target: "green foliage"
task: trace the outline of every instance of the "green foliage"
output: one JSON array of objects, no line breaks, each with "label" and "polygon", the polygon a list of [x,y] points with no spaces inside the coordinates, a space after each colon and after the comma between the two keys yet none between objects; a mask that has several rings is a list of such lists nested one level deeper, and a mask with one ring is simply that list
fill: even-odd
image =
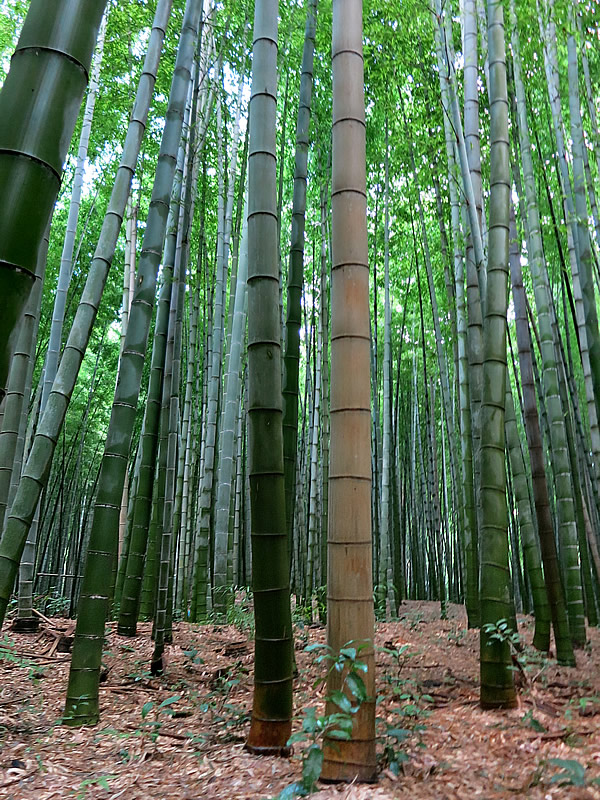
[{"label": "green foliage", "polygon": [[552,758],[547,762],[551,765],[562,769],[562,771],[555,775],[549,781],[560,786],[565,786],[584,787],[588,785],[600,783],[600,779],[593,779],[588,781],[586,777],[586,768],[576,760],[570,759]]},{"label": "green foliage", "polygon": [[70,598],[62,596],[60,596],[56,590],[49,594],[38,596],[34,598],[34,608],[36,608],[46,615],[52,617],[69,617]]},{"label": "green foliage", "polygon": [[584,696],[582,697],[577,697],[569,701],[569,705],[565,713],[565,717],[568,719],[572,719],[575,708],[580,716],[584,716],[595,713],[592,711],[588,711],[589,708],[600,703],[600,699],[596,697]]},{"label": "green foliage", "polygon": [[3,0],[0,16],[0,84],[3,83],[7,73],[12,53],[15,48],[17,40],[27,9],[27,4],[25,0]]},{"label": "green foliage", "polygon": [[245,633],[250,639],[254,639],[254,615],[252,607],[250,590],[246,589],[241,593],[241,597],[238,600],[235,595],[235,589],[231,589],[234,594],[233,601],[227,605],[227,623],[232,625],[237,628],[240,632]]},{"label": "green foliage", "polygon": [[[412,655],[409,651],[409,644],[405,643],[396,648],[386,646],[379,648],[380,652],[385,653],[390,656],[395,663],[397,675],[399,676],[401,671],[405,664],[408,658]],[[390,673],[386,671],[386,681],[390,675]]]},{"label": "green foliage", "polygon": [[136,659],[134,663],[136,668],[127,673],[126,678],[135,683],[142,684],[147,681],[153,679],[150,671],[147,667],[147,659]]},{"label": "green foliage", "polygon": [[302,781],[293,783],[280,792],[275,800],[292,800],[297,797],[304,797],[316,790],[316,784],[321,774],[323,759],[323,742],[327,738],[329,747],[333,746],[332,740],[350,740],[352,733],[354,715],[368,698],[365,684],[362,675],[367,672],[367,665],[359,659],[360,652],[367,646],[363,644],[356,646],[352,641],[345,644],[337,655],[329,645],[317,643],[304,648],[306,652],[312,653],[323,651],[316,659],[316,663],[328,665],[326,674],[317,679],[313,685],[313,690],[325,682],[333,670],[344,675],[342,688],[331,693],[326,699],[339,709],[331,714],[318,715],[316,707],[309,707],[304,710],[301,730],[292,734],[288,741],[289,746],[301,742],[309,744],[302,752]]},{"label": "green foliage", "polygon": [[449,631],[447,636],[448,642],[454,644],[458,647],[463,645],[465,640],[467,636],[467,631],[464,627],[459,629]]},{"label": "green foliage", "polygon": [[237,662],[212,682],[212,690],[200,701],[200,708],[201,712],[210,716],[211,724],[225,730],[225,738],[229,740],[236,738],[232,731],[244,725],[249,719],[248,711],[229,701],[231,691],[240,684],[240,674],[247,671]]},{"label": "green foliage", "polygon": [[588,707],[600,703],[600,699],[596,697],[579,697],[578,700],[578,706],[580,713],[585,714]]},{"label": "green foliage", "polygon": [[549,663],[549,659],[546,655],[527,645],[523,642],[518,632],[513,631],[506,619],[501,619],[494,623],[488,623],[482,627],[489,639],[488,646],[494,641],[505,642],[509,645],[514,664],[512,669],[520,672],[526,685],[530,688],[540,678],[544,681]]},{"label": "green foliage", "polygon": [[[157,740],[163,723],[160,716],[174,716],[175,710],[171,707],[182,698],[182,695],[173,695],[163,701],[158,705],[153,701],[149,701],[144,704],[141,709],[142,723],[141,728],[142,732],[149,732],[149,738],[154,744]],[[151,711],[155,712],[152,719],[148,720],[147,718]]]},{"label": "green foliage", "polygon": [[521,644],[520,636],[517,632],[513,631],[506,619],[501,619],[494,623],[488,623],[483,626],[483,629],[490,641],[508,642],[514,649],[518,649]]},{"label": "green foliage", "polygon": [[7,634],[5,634],[0,641],[0,661],[3,661],[16,667],[28,669],[28,679],[35,680],[44,677],[47,667],[41,667],[34,661],[26,657],[22,656],[16,651],[16,647]]},{"label": "green foliage", "polygon": [[409,759],[402,747],[405,741],[415,734],[420,734],[424,729],[423,722],[431,713],[427,707],[434,700],[430,695],[422,693],[416,681],[412,678],[404,678],[401,672],[411,654],[407,643],[397,648],[384,647],[379,650],[390,656],[395,665],[395,669],[385,669],[384,681],[389,685],[393,698],[401,703],[391,711],[395,715],[393,720],[378,718],[378,724],[381,732],[379,737],[383,745],[382,763],[394,774],[398,775],[402,765]]},{"label": "green foliage", "polygon": [[400,773],[401,765],[409,760],[408,756],[403,750],[401,746],[411,735],[411,729],[401,728],[386,722],[386,726],[383,738],[384,746],[382,761],[393,774],[397,775]]},{"label": "green foliage", "polygon": [[182,651],[184,656],[189,659],[192,664],[203,664],[204,660],[198,655],[198,650],[194,646],[190,646],[189,649]]},{"label": "green foliage", "polygon": [[533,714],[533,709],[531,709],[522,717],[521,722],[526,724],[538,733],[544,733],[546,729]]},{"label": "green foliage", "polygon": [[97,786],[107,791],[110,791],[110,787],[108,781],[115,779],[117,775],[106,775],[82,780],[75,795],[76,800],[84,800],[87,796],[87,792],[88,788]]}]

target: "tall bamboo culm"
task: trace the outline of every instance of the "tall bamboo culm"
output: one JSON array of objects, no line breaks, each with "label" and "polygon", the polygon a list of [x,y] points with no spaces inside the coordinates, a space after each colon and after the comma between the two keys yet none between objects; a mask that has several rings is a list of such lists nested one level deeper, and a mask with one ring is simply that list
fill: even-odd
[{"label": "tall bamboo culm", "polygon": [[505,447],[505,398],[507,363],[506,357],[509,236],[510,170],[508,129],[508,106],[503,9],[500,0],[488,0],[488,26],[490,65],[490,195],[487,297],[485,302],[483,388],[481,416],[481,573],[480,591],[481,613],[480,656],[480,703],[483,708],[512,707],[517,703],[514,685],[509,642],[491,638],[485,626],[514,616],[509,588],[510,580],[508,541],[508,513],[506,496]]},{"label": "tall bamboo culm", "polygon": [[[375,712],[374,615],[372,582],[371,491],[371,456],[369,278],[366,220],[365,129],[361,0],[334,0],[332,50],[333,94],[331,353],[328,594],[327,637],[334,654],[350,641],[365,645],[360,658],[366,665],[365,683],[368,698],[356,713],[351,737],[348,741],[326,740],[322,777],[327,780],[373,780],[376,772],[375,735]],[[341,688],[342,675],[333,669],[328,680],[329,694]],[[328,712],[338,709],[329,702]]]},{"label": "tall bamboo culm", "polygon": [[248,461],[251,509],[252,566],[255,622],[255,664],[252,720],[246,747],[250,752],[274,755],[286,752],[291,728],[292,698],[292,637],[289,586],[289,566],[286,528],[283,453],[281,369],[281,328],[279,302],[279,265],[277,239],[276,173],[276,113],[278,0],[255,0],[252,85],[249,112],[248,199]]},{"label": "tall bamboo culm", "polygon": [[50,4],[43,0],[32,0],[27,16],[0,95],[0,193],[4,200],[0,221],[0,295],[3,301],[0,319],[0,403],[5,395],[9,368],[22,312],[35,282],[38,255],[60,186],[62,169],[85,89],[96,39],[107,0],[57,0]]}]

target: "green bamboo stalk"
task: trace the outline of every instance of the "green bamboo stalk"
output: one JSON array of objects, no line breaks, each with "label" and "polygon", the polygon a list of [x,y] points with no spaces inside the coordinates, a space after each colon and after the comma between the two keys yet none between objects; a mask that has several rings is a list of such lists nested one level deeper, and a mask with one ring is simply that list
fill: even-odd
[{"label": "green bamboo stalk", "polygon": [[62,169],[87,83],[94,48],[107,0],[59,0],[49,5],[43,0],[32,0],[0,97],[0,194],[5,200],[0,218],[0,295],[4,304],[0,322],[0,402],[5,394],[9,368],[22,312],[34,284],[39,253],[60,186]]},{"label": "green bamboo stalk", "polygon": [[220,435],[220,448],[214,530],[215,530],[214,550],[215,554],[214,587],[214,607],[217,613],[225,613],[228,585],[228,549],[230,508],[232,496],[232,483],[234,476],[234,462],[235,434],[237,426],[237,418],[241,404],[241,376],[245,319],[246,285],[248,265],[247,216],[245,206],[240,250],[236,281],[230,351],[228,362],[227,386],[224,401],[224,412]]},{"label": "green bamboo stalk", "polygon": [[196,536],[196,546],[192,611],[192,622],[204,619],[206,612],[206,596],[209,579],[207,573],[209,544],[211,532],[211,520],[215,489],[214,478],[219,417],[218,410],[222,376],[224,302],[226,295],[228,268],[228,261],[225,257],[224,238],[225,220],[223,136],[222,132],[221,99],[217,103],[218,175],[217,243],[216,275],[213,294],[212,323],[210,330],[210,359],[207,365],[209,370],[206,393],[206,414],[203,423],[205,430],[203,437],[203,458],[201,476],[201,486],[198,499],[198,512]]},{"label": "green bamboo stalk", "polygon": [[[320,534],[321,546],[320,562],[321,570],[321,578],[320,587],[324,587],[326,583],[327,569],[327,542],[329,475],[329,296],[328,249],[329,239],[327,221],[327,183],[321,189],[320,218],[321,244],[320,270],[321,274],[320,293],[320,320],[322,347],[322,363],[321,367],[322,397],[321,467],[322,505],[321,512],[321,530]],[[326,622],[326,603],[320,603],[321,622]]]},{"label": "green bamboo stalk", "polygon": [[276,180],[276,114],[278,1],[274,0],[257,0],[255,4],[252,83],[249,111],[248,202],[248,377],[248,446],[252,531],[252,565],[255,623],[255,663],[252,720],[246,747],[252,752],[275,755],[285,752],[291,728],[292,696],[292,636],[289,591],[289,565],[286,529],[282,425],[280,320],[279,305],[279,265],[277,241]]},{"label": "green bamboo stalk", "polygon": [[195,372],[199,349],[198,340],[198,319],[199,315],[198,292],[194,290],[191,304],[186,381],[182,427],[183,471],[180,472],[176,494],[180,518],[180,525],[181,533],[178,566],[178,580],[177,607],[186,608],[189,591],[187,576],[188,572],[186,562],[191,545],[190,538],[190,529],[188,523],[190,492],[190,480],[192,469],[192,442],[194,426],[194,421],[192,409],[192,395]]},{"label": "green bamboo stalk", "polygon": [[316,28],[317,0],[310,0],[307,4],[304,41],[301,71],[298,114],[296,129],[296,144],[292,210],[292,222],[287,281],[287,303],[283,367],[283,419],[286,514],[288,535],[291,545],[292,522],[294,514],[296,476],[295,472],[298,435],[298,400],[300,348],[301,303],[304,277],[304,251],[309,135],[313,79],[313,68]]},{"label": "green bamboo stalk", "polygon": [[386,118],[385,143],[385,156],[384,169],[385,173],[384,194],[384,346],[383,373],[383,425],[382,448],[381,490],[380,555],[377,574],[377,593],[376,600],[379,617],[385,619],[386,613],[386,603],[391,582],[390,504],[390,467],[391,445],[391,311],[390,302],[389,237],[389,136]]},{"label": "green bamboo stalk", "polygon": [[[436,51],[444,116],[444,125],[451,205],[454,254],[454,280],[455,284],[458,346],[458,358],[457,369],[458,375],[462,468],[462,482],[464,497],[464,510],[462,543],[465,556],[465,601],[469,628],[479,625],[479,608],[478,523],[475,503],[473,450],[474,442],[472,432],[471,395],[469,379],[469,355],[479,352],[480,325],[477,340],[469,331],[465,298],[465,272],[463,255],[461,251],[460,210],[456,172],[456,157],[455,136],[450,120],[450,97],[449,80],[444,69],[443,43],[441,25],[435,25]],[[469,318],[471,325],[481,319],[481,311],[470,292]]]},{"label": "green bamboo stalk", "polygon": [[542,568],[540,548],[533,520],[527,478],[527,470],[516,421],[513,398],[509,380],[507,380],[506,393],[506,415],[505,420],[507,447],[509,454],[513,480],[514,493],[517,506],[518,519],[525,565],[532,594],[535,619],[535,626],[533,644],[539,651],[548,652],[550,645],[550,631],[551,615]]},{"label": "green bamboo stalk", "polygon": [[100,70],[102,62],[108,14],[105,14],[99,31],[97,47],[90,79],[80,136],[68,214],[66,231],[61,256],[59,273],[52,315],[52,320],[44,370],[44,385],[42,393],[42,413],[45,407],[58,367],[68,290],[73,270],[76,235],[84,180],[84,173],[96,100],[99,89]]},{"label": "green bamboo stalk", "polygon": [[95,724],[99,719],[98,688],[104,630],[110,596],[106,575],[112,573],[117,550],[119,511],[133,428],[145,354],[155,295],[157,274],[165,236],[170,198],[176,164],[176,154],[181,135],[201,12],[201,0],[188,0],[184,17],[153,189],[138,269],[136,291],[132,304],[102,463],[83,583],[79,604],[76,631],[63,722],[71,726]]},{"label": "green bamboo stalk", "polygon": [[[47,230],[39,253],[38,266],[36,270],[36,279],[25,310],[16,349],[13,358],[5,400],[4,413],[0,430],[0,531],[4,526],[4,521],[12,500],[11,489],[17,486],[21,474],[15,475],[17,462],[22,462],[24,443],[24,432],[20,429],[27,420],[29,398],[42,299],[42,276],[44,272],[49,240],[49,230]],[[21,434],[22,438],[19,457],[19,439]]]},{"label": "green bamboo stalk", "polygon": [[576,27],[573,11],[573,5],[568,3],[570,28],[567,39],[569,96],[569,106],[572,144],[573,182],[575,212],[576,240],[579,258],[579,277],[581,288],[585,323],[597,417],[600,417],[600,337],[594,284],[592,270],[592,256],[588,220],[588,213],[584,159],[585,144],[581,117],[577,49],[575,37]]},{"label": "green bamboo stalk", "polygon": [[173,578],[173,560],[177,532],[175,514],[177,454],[179,439],[179,409],[183,311],[184,307],[190,244],[189,235],[193,214],[196,183],[194,173],[197,178],[195,138],[195,123],[197,94],[194,90],[188,117],[193,127],[187,142],[188,150],[186,161],[187,171],[182,176],[185,186],[181,207],[177,209],[178,223],[175,236],[171,235],[177,245],[175,256],[176,291],[172,297],[169,324],[165,378],[163,388],[163,403],[167,426],[167,457],[165,479],[165,499],[161,543],[161,555],[157,591],[157,599],[153,630],[155,646],[151,662],[151,673],[160,674],[164,671],[163,656],[165,643],[172,640]]},{"label": "green bamboo stalk", "polygon": [[505,443],[505,400],[507,373],[506,349],[510,175],[508,124],[508,107],[503,6],[499,0],[488,0],[488,24],[490,91],[490,162],[489,243],[487,273],[487,292],[484,328],[484,374],[481,419],[481,566],[480,703],[483,708],[512,707],[516,705],[511,656],[508,641],[491,638],[485,625],[496,625],[500,619],[511,619],[514,614],[509,594],[510,576],[508,557],[508,516],[506,500]]},{"label": "green bamboo stalk", "polygon": [[160,416],[164,367],[172,286],[172,267],[163,268],[162,285],[158,301],[148,390],[140,443],[140,453],[139,474],[136,494],[133,502],[131,536],[121,600],[117,632],[121,635],[135,636],[141,594],[141,585],[146,552],[148,532],[151,514],[157,452],[158,448],[158,428]]},{"label": "green bamboo stalk", "polygon": [[83,292],[44,414],[40,421],[14,502],[0,544],[0,623],[3,623],[7,603],[13,588],[20,559],[39,498],[47,483],[52,459],[94,323],[113,256],[129,193],[131,180],[139,153],[155,82],[162,45],[173,0],[161,0],[157,6],[147,52],[123,149],[123,153],[99,239]]},{"label": "green bamboo stalk", "polygon": [[[529,136],[524,88],[521,76],[518,35],[514,6],[511,6],[513,63],[519,134],[523,169],[523,180],[526,197],[529,234],[529,262],[533,281],[538,324],[540,333],[545,406],[548,412],[553,464],[556,486],[556,497],[561,545],[570,555],[570,579],[565,589],[566,601],[572,640],[574,644],[585,638],[582,595],[580,586],[578,592],[575,577],[579,570],[577,562],[577,543],[572,490],[563,412],[559,394],[557,368],[551,323],[549,290],[541,236],[541,230]],[[571,649],[565,646],[559,657],[566,663],[573,664],[574,658]],[[561,625],[554,612],[553,624],[557,646],[562,637],[556,627]],[[544,555],[544,539],[540,531],[542,550]],[[547,583],[552,608],[553,596]],[[548,575],[546,558],[544,558],[547,579]]]}]

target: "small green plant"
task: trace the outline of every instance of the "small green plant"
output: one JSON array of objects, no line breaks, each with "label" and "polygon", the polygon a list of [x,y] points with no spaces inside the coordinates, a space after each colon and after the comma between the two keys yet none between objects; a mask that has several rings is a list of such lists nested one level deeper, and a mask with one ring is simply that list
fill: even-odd
[{"label": "small green plant", "polygon": [[395,671],[385,670],[385,680],[389,683],[394,683],[401,680],[401,672],[407,661],[412,655],[409,650],[409,644],[405,643],[396,647],[390,646],[389,642],[385,647],[378,648],[379,652],[385,653],[391,658],[394,663]]},{"label": "small green plant", "polygon": [[188,650],[183,650],[183,655],[188,659],[189,659],[192,664],[204,664],[204,660],[198,654],[199,651],[193,646],[190,646]]},{"label": "small green plant", "polygon": [[90,778],[82,780],[75,796],[76,800],[84,800],[87,794],[87,789],[94,786],[98,786],[110,792],[108,781],[118,777],[115,775],[106,775],[93,778]]},{"label": "small green plant", "polygon": [[519,671],[526,686],[530,689],[541,677],[544,681],[549,663],[547,655],[525,644],[517,632],[512,629],[506,619],[501,619],[494,623],[488,623],[482,627],[489,639],[488,646],[494,641],[506,642],[509,646],[514,665],[511,669]]},{"label": "small green plant", "polygon": [[600,778],[587,780],[586,773],[586,768],[576,760],[568,759],[552,758],[548,762],[548,763],[563,770],[550,778],[550,783],[556,784],[560,786],[568,786],[583,787],[594,784],[600,784]]},{"label": "small green plant", "polygon": [[580,715],[585,716],[590,715],[594,713],[594,706],[598,707],[597,706],[600,702],[600,700],[596,697],[583,696],[577,699],[578,710]]},{"label": "small green plant", "polygon": [[315,592],[317,604],[317,608],[319,621],[323,624],[326,624],[327,620],[327,587],[323,585],[316,588]]},{"label": "small green plant", "polygon": [[433,698],[428,694],[422,694],[413,679],[406,680],[403,686],[399,686],[395,688],[395,693],[398,699],[404,704],[395,710],[402,718],[415,719],[423,719],[429,716],[431,712],[422,704],[434,703]]},{"label": "small green plant", "polygon": [[313,613],[312,598],[304,598],[304,602],[300,602],[297,598],[292,613],[293,622],[299,627],[303,629],[305,625],[311,625],[313,620]]},{"label": "small green plant", "polygon": [[411,678],[403,678],[401,673],[404,666],[411,655],[408,644],[403,644],[398,647],[384,647],[379,650],[389,655],[395,664],[395,670],[385,670],[385,681],[390,685],[392,693],[398,700],[404,701],[403,707],[395,710],[403,717],[424,717],[429,715],[428,711],[422,707],[422,702],[429,703],[434,702],[430,695],[421,693],[416,682]]},{"label": "small green plant", "polygon": [[465,640],[467,636],[467,631],[463,628],[453,630],[449,631],[447,635],[448,642],[458,647],[463,645]]},{"label": "small green plant", "polygon": [[539,733],[543,733],[547,730],[533,714],[533,709],[531,709],[525,713],[521,719],[522,723],[530,727],[535,731]]},{"label": "small green plant", "polygon": [[367,673],[367,665],[359,659],[359,654],[367,645],[348,642],[337,655],[328,645],[322,644],[307,645],[305,652],[324,651],[316,659],[317,664],[328,663],[328,671],[313,684],[314,689],[326,682],[330,674],[335,671],[343,676],[340,689],[334,691],[325,699],[339,709],[331,714],[318,715],[317,709],[312,707],[305,710],[301,730],[293,734],[288,741],[289,746],[299,742],[309,743],[302,753],[302,780],[289,785],[277,796],[277,800],[290,800],[294,798],[307,796],[316,789],[316,784],[321,774],[324,756],[323,745],[325,738],[329,747],[334,746],[335,740],[349,740],[351,736],[354,716],[361,706],[368,698],[366,688],[362,674]]},{"label": "small green plant", "polygon": [[402,644],[396,647],[387,645],[379,650],[392,658],[394,668],[385,670],[385,681],[389,686],[394,699],[402,704],[392,710],[396,717],[392,722],[386,719],[379,718],[379,740],[383,745],[382,764],[395,774],[399,774],[402,764],[409,760],[402,746],[406,739],[415,735],[419,736],[418,744],[422,746],[420,734],[426,729],[421,722],[431,714],[426,706],[434,701],[430,695],[422,693],[415,679],[403,677],[402,671],[409,658],[413,655],[409,648],[409,644]]},{"label": "small green plant", "polygon": [[513,648],[517,650],[521,647],[521,640],[519,634],[512,629],[506,619],[501,619],[494,623],[487,623],[482,627],[489,639],[493,641],[506,642]]},{"label": "small green plant", "polygon": [[218,675],[212,682],[212,689],[200,702],[200,711],[205,714],[209,714],[211,718],[211,726],[225,728],[225,739],[234,740],[238,737],[232,732],[246,723],[250,717],[247,710],[229,701],[232,692],[240,683],[242,675],[248,671],[239,662],[235,663],[222,674]]},{"label": "small green plant", "polygon": [[419,625],[424,619],[424,615],[422,611],[417,610],[410,613],[410,619],[409,623],[411,631],[416,631]]},{"label": "small green plant", "polygon": [[399,747],[409,738],[412,732],[410,729],[400,728],[384,720],[385,728],[382,738],[384,746],[382,760],[387,767],[394,775],[399,775],[402,763],[406,763],[409,759],[408,755]]},{"label": "small green plant", "polygon": [[8,635],[6,633],[0,641],[0,660],[18,667],[28,669],[28,678],[36,683],[37,679],[45,677],[46,667],[39,665],[34,661],[17,653],[15,646]]},{"label": "small green plant", "polygon": [[[142,721],[141,732],[148,732],[150,740],[154,743],[157,741],[163,722],[160,718],[161,715],[172,716],[175,712],[172,706],[181,699],[182,695],[174,695],[162,701],[157,707],[155,701],[150,701],[144,704],[141,710]],[[147,719],[151,711],[155,712],[152,719]]]},{"label": "small green plant", "polygon": [[54,617],[68,617],[70,608],[70,598],[61,596],[56,590],[52,594],[39,596],[34,599],[34,606],[47,616]]},{"label": "small green plant", "polygon": [[233,589],[234,595],[231,601],[227,606],[226,622],[236,627],[241,632],[246,634],[250,639],[254,639],[254,616],[250,599],[250,594],[249,590],[242,591],[240,598],[236,598],[235,591]]},{"label": "small green plant", "polygon": [[153,677],[150,671],[147,667],[147,661],[144,659],[136,659],[134,663],[136,667],[125,675],[126,679],[134,683],[142,684],[153,679]]}]

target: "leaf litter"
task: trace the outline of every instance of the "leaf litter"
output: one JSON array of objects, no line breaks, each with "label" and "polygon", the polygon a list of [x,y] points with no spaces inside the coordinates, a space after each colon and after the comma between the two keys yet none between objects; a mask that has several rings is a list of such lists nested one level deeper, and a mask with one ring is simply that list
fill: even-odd
[{"label": "leaf litter", "polygon": [[[73,628],[65,619],[44,619],[36,635],[5,631],[0,641],[0,797],[9,800],[102,800],[159,798],[165,800],[269,800],[302,776],[299,747],[290,758],[265,759],[244,752],[252,700],[252,642],[243,631],[230,625],[193,625],[176,621],[164,676],[150,676],[151,624],[140,623],[136,638],[117,636],[115,623],[108,624],[100,694],[101,719],[98,725],[74,730],[60,725],[69,667],[69,655],[57,651],[56,642]],[[482,711],[478,705],[478,631],[466,630],[464,608],[450,605],[447,620],[440,620],[439,603],[411,601],[402,604],[398,621],[377,624],[377,653],[379,782],[372,785],[320,785],[313,800],[388,800],[406,797],[412,800],[502,800],[519,796],[536,800],[600,798],[600,630],[589,628],[590,647],[577,652],[577,669],[560,667],[551,659],[537,661],[515,676],[520,689],[518,707],[508,711]],[[322,714],[325,688],[313,689],[322,669],[305,647],[325,640],[325,627],[299,621],[296,626],[295,731],[301,726],[303,708],[316,705]],[[520,632],[525,642],[532,640],[533,619],[520,616]]]}]

